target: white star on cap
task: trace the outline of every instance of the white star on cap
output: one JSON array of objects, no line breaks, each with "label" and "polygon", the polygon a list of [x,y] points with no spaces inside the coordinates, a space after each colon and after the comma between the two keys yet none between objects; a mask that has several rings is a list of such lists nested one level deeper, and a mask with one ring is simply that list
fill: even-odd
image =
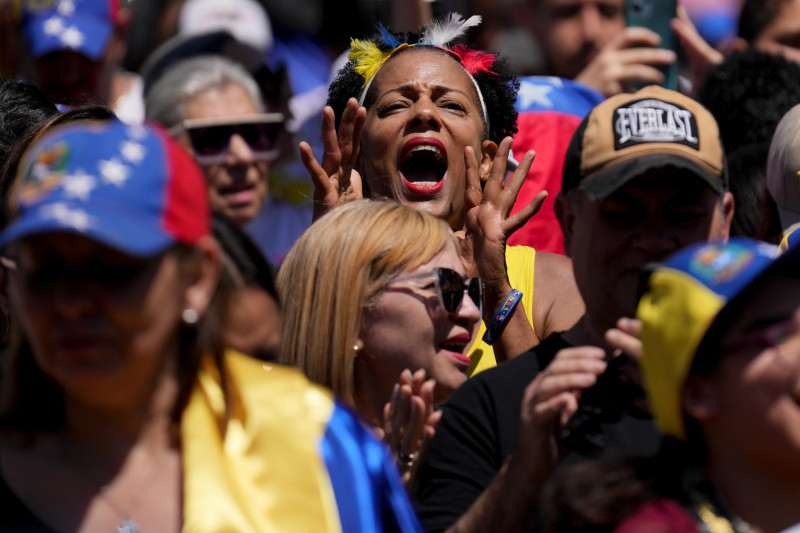
[{"label": "white star on cap", "polygon": [[58,35],[64,31],[64,27],[63,20],[57,16],[53,16],[45,21],[43,28],[45,34],[50,35]]},{"label": "white star on cap", "polygon": [[99,162],[98,167],[100,174],[102,175],[105,182],[114,184],[118,187],[122,187],[129,176],[128,176],[130,169],[115,158],[111,158],[110,160],[104,160]]},{"label": "white star on cap", "polygon": [[79,198],[83,201],[88,200],[90,192],[96,188],[96,181],[94,177],[86,173],[82,169],[78,169],[74,174],[64,175],[62,188],[67,196]]},{"label": "white star on cap", "polygon": [[69,16],[73,14],[75,10],[75,6],[72,0],[61,0],[58,5],[57,10],[61,15],[65,16]]},{"label": "white star on cap", "polygon": [[128,128],[128,131],[131,138],[138,140],[144,139],[147,135],[147,129],[140,125],[136,125]]},{"label": "white star on cap", "polygon": [[532,83],[523,83],[519,91],[520,104],[523,109],[529,108],[531,104],[536,103],[544,107],[552,108],[553,104],[548,95],[554,88],[548,85],[539,85]]},{"label": "white star on cap", "polygon": [[63,224],[72,227],[77,230],[83,232],[88,228],[91,222],[90,217],[83,209],[71,209],[65,204],[57,203],[46,207],[41,210],[41,216],[56,219]]},{"label": "white star on cap", "polygon": [[79,47],[84,43],[85,37],[83,33],[73,25],[63,31],[61,34],[61,40],[63,44],[71,48],[75,49]]},{"label": "white star on cap", "polygon": [[131,163],[138,164],[145,157],[146,151],[144,146],[134,141],[124,141],[120,150],[123,157]]}]

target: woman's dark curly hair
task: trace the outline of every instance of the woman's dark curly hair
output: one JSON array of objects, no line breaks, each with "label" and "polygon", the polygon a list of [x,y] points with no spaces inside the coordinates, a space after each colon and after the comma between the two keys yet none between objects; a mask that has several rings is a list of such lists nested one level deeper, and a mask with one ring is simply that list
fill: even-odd
[{"label": "woman's dark curly hair", "polygon": [[[473,76],[483,96],[489,121],[488,139],[498,144],[507,136],[514,135],[517,131],[517,112],[515,104],[520,82],[512,73],[508,62],[498,55],[489,69],[496,74],[480,72]],[[359,98],[365,79],[355,71],[355,61],[349,61],[339,72],[329,88],[327,104],[334,110],[337,128],[349,98]],[[422,33],[412,32],[408,34],[389,32],[401,42],[412,44],[420,42]],[[387,51],[390,47],[381,45],[382,41],[376,33],[369,40],[377,44],[382,51]],[[370,107],[372,100],[370,91],[364,101],[365,107]],[[455,57],[435,47],[426,46],[423,48],[437,50],[457,61]],[[398,51],[397,54],[404,53],[417,47],[410,47]]]}]

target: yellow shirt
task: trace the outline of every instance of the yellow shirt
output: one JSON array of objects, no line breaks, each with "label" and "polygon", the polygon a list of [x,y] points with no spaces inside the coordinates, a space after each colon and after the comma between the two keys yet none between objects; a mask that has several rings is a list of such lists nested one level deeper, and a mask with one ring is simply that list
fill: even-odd
[{"label": "yellow shirt", "polygon": [[[508,246],[506,250],[506,262],[508,275],[511,286],[523,293],[522,301],[528,321],[533,329],[533,302],[534,284],[535,250],[529,247],[521,246]],[[497,365],[492,346],[483,342],[482,338],[486,330],[486,325],[482,322],[479,329],[477,340],[470,349],[467,355],[471,358],[472,362],[466,374],[470,376]]]}]

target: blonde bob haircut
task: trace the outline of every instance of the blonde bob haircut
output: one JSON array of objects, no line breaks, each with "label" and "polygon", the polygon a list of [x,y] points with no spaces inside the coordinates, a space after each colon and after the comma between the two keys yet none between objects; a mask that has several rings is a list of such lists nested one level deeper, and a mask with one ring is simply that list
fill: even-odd
[{"label": "blonde bob haircut", "polygon": [[284,307],[281,338],[281,361],[301,368],[310,379],[331,389],[349,405],[354,406],[354,377],[355,345],[359,337],[364,310],[374,303],[388,281],[403,271],[412,270],[430,261],[451,242],[458,246],[456,238],[445,221],[395,202],[368,200],[360,200],[345,204],[331,211],[314,223],[293,246],[282,265],[277,278],[277,289]]}]

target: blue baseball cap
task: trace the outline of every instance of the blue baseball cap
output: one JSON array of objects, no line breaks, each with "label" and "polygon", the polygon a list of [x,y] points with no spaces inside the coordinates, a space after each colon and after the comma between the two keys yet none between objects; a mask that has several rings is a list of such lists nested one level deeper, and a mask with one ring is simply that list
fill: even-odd
[{"label": "blue baseball cap", "polygon": [[155,126],[130,126],[115,119],[106,121],[86,121],[67,124],[54,129],[31,147],[22,159],[11,198],[11,207],[16,216],[0,235],[0,247],[35,233],[68,232],[82,235],[129,255],[142,256],[153,255],[176,243],[193,244],[203,236],[210,235],[210,210],[205,179],[200,169],[189,154],[173,141],[165,131]]},{"label": "blue baseball cap", "polygon": [[96,61],[103,56],[110,37],[113,31],[118,10],[118,0],[22,0],[22,17],[24,33],[31,52],[35,59],[51,52],[62,50],[71,50],[82,54]]}]

